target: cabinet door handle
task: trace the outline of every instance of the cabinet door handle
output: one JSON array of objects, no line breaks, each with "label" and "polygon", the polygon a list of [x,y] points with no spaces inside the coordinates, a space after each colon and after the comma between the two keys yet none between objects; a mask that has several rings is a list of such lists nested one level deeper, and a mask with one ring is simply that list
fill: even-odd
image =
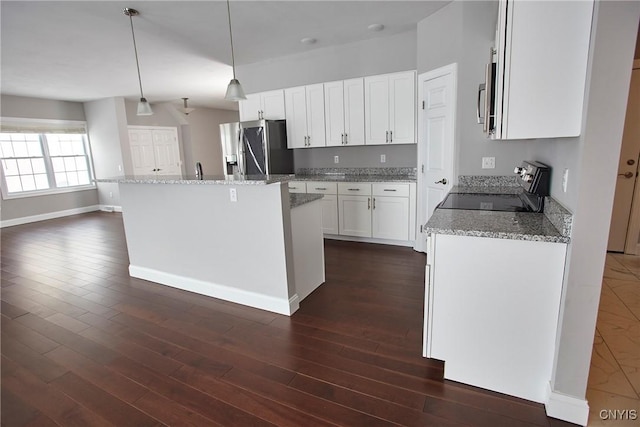
[{"label": "cabinet door handle", "polygon": [[345,145],[348,144],[348,134],[346,133],[344,133],[344,141]]},{"label": "cabinet door handle", "polygon": [[371,208],[371,198],[368,198],[368,210],[372,209]]},{"label": "cabinet door handle", "polygon": [[356,188],[349,188],[346,190],[351,191],[360,191],[360,189]]},{"label": "cabinet door handle", "polygon": [[341,135],[341,143],[344,144],[345,144],[345,135],[343,132]]},{"label": "cabinet door handle", "polygon": [[398,190],[394,189],[385,189],[382,191],[389,192],[394,192]]},{"label": "cabinet door handle", "polygon": [[373,209],[377,208],[376,207],[375,203],[376,201],[375,196],[373,199]]},{"label": "cabinet door handle", "polygon": [[393,131],[389,131],[390,139],[389,143],[390,142],[391,144],[393,141]]},{"label": "cabinet door handle", "polygon": [[327,188],[323,187],[317,187],[314,189],[319,190],[327,190]]},{"label": "cabinet door handle", "polygon": [[478,88],[477,101],[477,124],[484,124],[485,119],[481,114],[480,106],[481,100],[481,94],[484,90],[485,92],[486,84],[485,83],[479,84]]},{"label": "cabinet door handle", "polygon": [[389,141],[389,131],[386,131],[386,134],[385,143],[388,143]]}]

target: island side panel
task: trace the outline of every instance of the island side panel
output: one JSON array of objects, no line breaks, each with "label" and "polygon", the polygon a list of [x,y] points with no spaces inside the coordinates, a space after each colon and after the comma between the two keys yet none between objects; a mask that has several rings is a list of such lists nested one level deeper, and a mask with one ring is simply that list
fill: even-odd
[{"label": "island side panel", "polygon": [[[289,302],[290,274],[287,267],[286,247],[292,243],[285,237],[281,185],[246,185],[124,184],[120,183],[126,237],[130,260],[130,272],[132,276],[223,299],[284,314],[292,314]],[[236,189],[237,202],[230,201],[230,189]]]},{"label": "island side panel", "polygon": [[548,385],[551,379],[566,248],[566,244],[545,242],[446,235],[432,235],[430,306],[432,310],[425,326],[430,329],[429,356],[445,362],[445,378],[538,402],[544,402]]},{"label": "island side panel", "polygon": [[325,282],[324,244],[322,226],[322,199],[311,202],[291,209],[291,223],[293,242],[293,256],[295,275],[296,293],[300,302]]}]

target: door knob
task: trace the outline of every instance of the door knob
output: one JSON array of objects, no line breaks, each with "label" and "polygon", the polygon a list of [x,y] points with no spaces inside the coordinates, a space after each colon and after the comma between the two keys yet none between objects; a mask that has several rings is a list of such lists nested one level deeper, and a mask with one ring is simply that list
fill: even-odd
[{"label": "door knob", "polygon": [[437,184],[441,184],[446,185],[448,181],[446,178],[444,178],[442,179],[433,183]]},{"label": "door knob", "polygon": [[629,179],[633,177],[634,175],[635,174],[631,172],[627,172],[623,174],[618,174],[618,176],[623,176],[627,179]]},{"label": "door knob", "polygon": [[626,165],[633,165],[635,164],[635,160],[631,159],[628,159],[626,163],[628,164]]}]

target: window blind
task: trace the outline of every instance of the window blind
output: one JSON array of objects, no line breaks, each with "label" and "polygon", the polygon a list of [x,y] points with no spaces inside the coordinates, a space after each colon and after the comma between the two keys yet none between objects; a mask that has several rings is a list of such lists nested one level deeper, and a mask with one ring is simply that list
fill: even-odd
[{"label": "window blind", "polygon": [[0,119],[0,132],[5,133],[39,133],[50,134],[86,134],[86,122],[80,121],[47,120],[43,119],[1,118]]}]

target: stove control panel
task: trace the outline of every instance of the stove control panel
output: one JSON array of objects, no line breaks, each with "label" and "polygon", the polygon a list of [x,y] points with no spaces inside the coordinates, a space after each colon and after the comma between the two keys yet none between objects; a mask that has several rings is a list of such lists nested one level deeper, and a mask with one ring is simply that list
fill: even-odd
[{"label": "stove control panel", "polygon": [[514,173],[518,175],[518,183],[523,187],[525,191],[529,192],[541,197],[548,196],[550,188],[550,174],[551,170],[549,166],[535,161],[524,161],[520,166],[515,168]]}]

